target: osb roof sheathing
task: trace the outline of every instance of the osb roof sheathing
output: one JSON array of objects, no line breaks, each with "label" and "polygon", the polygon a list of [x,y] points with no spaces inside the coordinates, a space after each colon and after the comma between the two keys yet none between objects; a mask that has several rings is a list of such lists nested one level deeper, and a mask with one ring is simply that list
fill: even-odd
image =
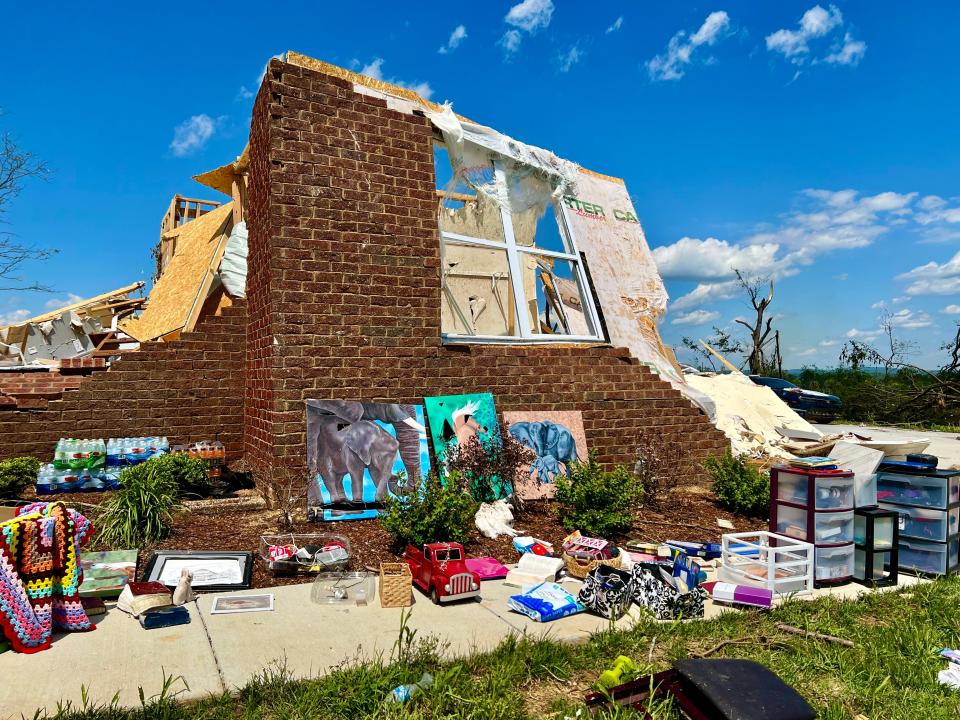
[{"label": "osb roof sheathing", "polygon": [[208,271],[226,240],[223,233],[232,217],[232,201],[224,205],[177,228],[176,250],[162,275],[151,290],[146,307],[140,316],[121,324],[121,329],[137,340],[142,342],[158,338],[185,327],[195,306],[206,298],[200,297]]},{"label": "osb roof sheathing", "polygon": [[249,145],[247,145],[235,161],[193,177],[195,181],[219,191],[228,196],[232,196],[232,182],[235,176],[243,173],[249,165]]},{"label": "osb roof sheathing", "polygon": [[[287,51],[286,56],[286,62],[358,84],[378,91],[416,103],[435,112],[443,111],[443,106],[424,98],[411,89],[401,87],[384,81],[369,77],[293,51]],[[599,173],[579,166],[579,171],[621,185],[625,184],[623,179]],[[458,118],[472,122],[467,118],[458,114]],[[210,184],[211,187],[220,188]],[[229,189],[225,194],[230,194]],[[198,176],[194,179],[200,180]]]}]

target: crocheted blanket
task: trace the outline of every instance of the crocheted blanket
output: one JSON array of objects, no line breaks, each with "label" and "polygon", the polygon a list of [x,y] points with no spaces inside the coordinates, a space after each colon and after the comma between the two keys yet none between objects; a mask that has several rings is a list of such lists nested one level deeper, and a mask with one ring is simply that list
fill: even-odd
[{"label": "crocheted blanket", "polygon": [[19,509],[17,518],[0,524],[0,630],[17,652],[32,653],[50,648],[54,628],[66,631],[89,631],[94,629],[83,608],[79,596],[82,573],[79,560],[79,549],[89,537],[93,526],[86,517],[67,508],[62,502],[32,504]]}]

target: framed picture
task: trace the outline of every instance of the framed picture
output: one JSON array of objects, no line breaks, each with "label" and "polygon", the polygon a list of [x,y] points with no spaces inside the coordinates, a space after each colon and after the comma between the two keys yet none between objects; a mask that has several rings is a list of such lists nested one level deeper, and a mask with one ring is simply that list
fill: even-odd
[{"label": "framed picture", "polygon": [[394,495],[419,487],[429,470],[429,452],[422,406],[413,404],[367,402],[351,400],[310,399],[306,401],[307,463],[313,481],[308,484],[308,519],[330,521],[365,519],[377,516],[388,493]]},{"label": "framed picture", "polygon": [[215,598],[211,610],[211,614],[226,614],[254,612],[274,611],[274,594],[219,596]]},{"label": "framed picture", "polygon": [[135,580],[138,558],[137,550],[112,550],[99,552],[83,551],[80,556],[83,579],[78,592],[81,597],[116,598],[127,584]]},{"label": "framed picture", "polygon": [[199,592],[220,592],[250,588],[253,563],[253,556],[252,552],[156,550],[145,570],[144,580],[160,582],[171,589],[175,588],[183,569],[189,570],[193,576],[192,588]]}]

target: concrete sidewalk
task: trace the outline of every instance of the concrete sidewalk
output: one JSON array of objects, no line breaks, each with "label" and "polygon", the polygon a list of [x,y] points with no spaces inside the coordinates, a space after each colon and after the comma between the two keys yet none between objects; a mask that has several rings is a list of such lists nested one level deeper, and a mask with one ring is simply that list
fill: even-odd
[{"label": "concrete sidewalk", "polygon": [[[389,654],[399,635],[401,610],[380,608],[378,599],[366,606],[342,607],[313,604],[310,599],[310,584],[226,594],[275,594],[274,612],[210,615],[214,595],[203,595],[190,607],[190,625],[145,631],[135,619],[113,608],[100,617],[96,632],[60,635],[49,650],[29,656],[8,652],[0,654],[0,718],[31,717],[38,707],[54,713],[60,701],[79,706],[83,686],[90,703],[109,703],[116,693],[121,706],[138,706],[141,687],[146,698],[160,693],[165,676],[183,679],[173,684],[183,700],[239,689],[266,668],[280,663],[296,678],[320,675],[351,660]],[[609,621],[587,612],[542,625],[507,609],[506,599],[519,591],[498,581],[484,582],[481,601],[436,607],[418,591],[408,625],[421,638],[436,636],[445,644],[445,656],[452,657],[494,648],[508,636],[526,633],[534,637],[548,636],[558,641],[577,642],[609,627]],[[815,591],[810,599],[828,594],[852,598],[868,590],[852,583],[843,587]],[[706,618],[733,610],[707,601]],[[628,627],[641,612],[634,606],[617,627]],[[901,586],[917,583],[915,578],[901,575]],[[577,583],[564,584],[576,593]]]}]

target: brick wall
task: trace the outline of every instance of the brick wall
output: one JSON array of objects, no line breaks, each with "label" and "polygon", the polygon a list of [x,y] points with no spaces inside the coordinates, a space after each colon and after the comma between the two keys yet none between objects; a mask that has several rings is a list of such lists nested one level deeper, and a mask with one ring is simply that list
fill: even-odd
[{"label": "brick wall", "polygon": [[45,460],[51,458],[57,439],[63,436],[100,437],[166,435],[173,444],[218,437],[227,445],[228,457],[235,459],[242,455],[243,421],[244,359],[246,316],[245,306],[241,303],[225,309],[221,316],[208,318],[179,340],[171,343],[144,343],[139,351],[128,353],[108,370],[88,376],[69,376],[69,372],[81,372],[85,363],[67,363],[59,375],[80,380],[78,388],[63,391],[60,399],[46,401],[44,407],[33,410],[0,410],[0,458],[31,454]]},{"label": "brick wall", "polygon": [[249,265],[264,274],[248,278],[250,313],[247,362],[248,383],[245,436],[248,461],[256,472],[266,472],[272,464],[303,465],[305,452],[305,399],[330,397],[417,403],[425,395],[491,391],[500,411],[527,409],[582,410],[588,445],[598,450],[604,463],[632,462],[637,432],[648,428],[683,440],[695,456],[722,450],[728,443],[699,411],[623,349],[593,346],[443,346],[440,340],[440,268],[431,129],[427,119],[386,109],[384,101],[354,93],[348,82],[275,60],[271,62],[254,109],[251,139],[250,216],[260,215],[251,224]]},{"label": "brick wall", "polygon": [[0,407],[6,410],[15,409],[38,409],[46,407],[51,400],[59,399],[66,390],[78,389],[88,375],[106,370],[105,360],[97,358],[64,359],[59,367],[36,369],[25,371],[0,371]]}]

